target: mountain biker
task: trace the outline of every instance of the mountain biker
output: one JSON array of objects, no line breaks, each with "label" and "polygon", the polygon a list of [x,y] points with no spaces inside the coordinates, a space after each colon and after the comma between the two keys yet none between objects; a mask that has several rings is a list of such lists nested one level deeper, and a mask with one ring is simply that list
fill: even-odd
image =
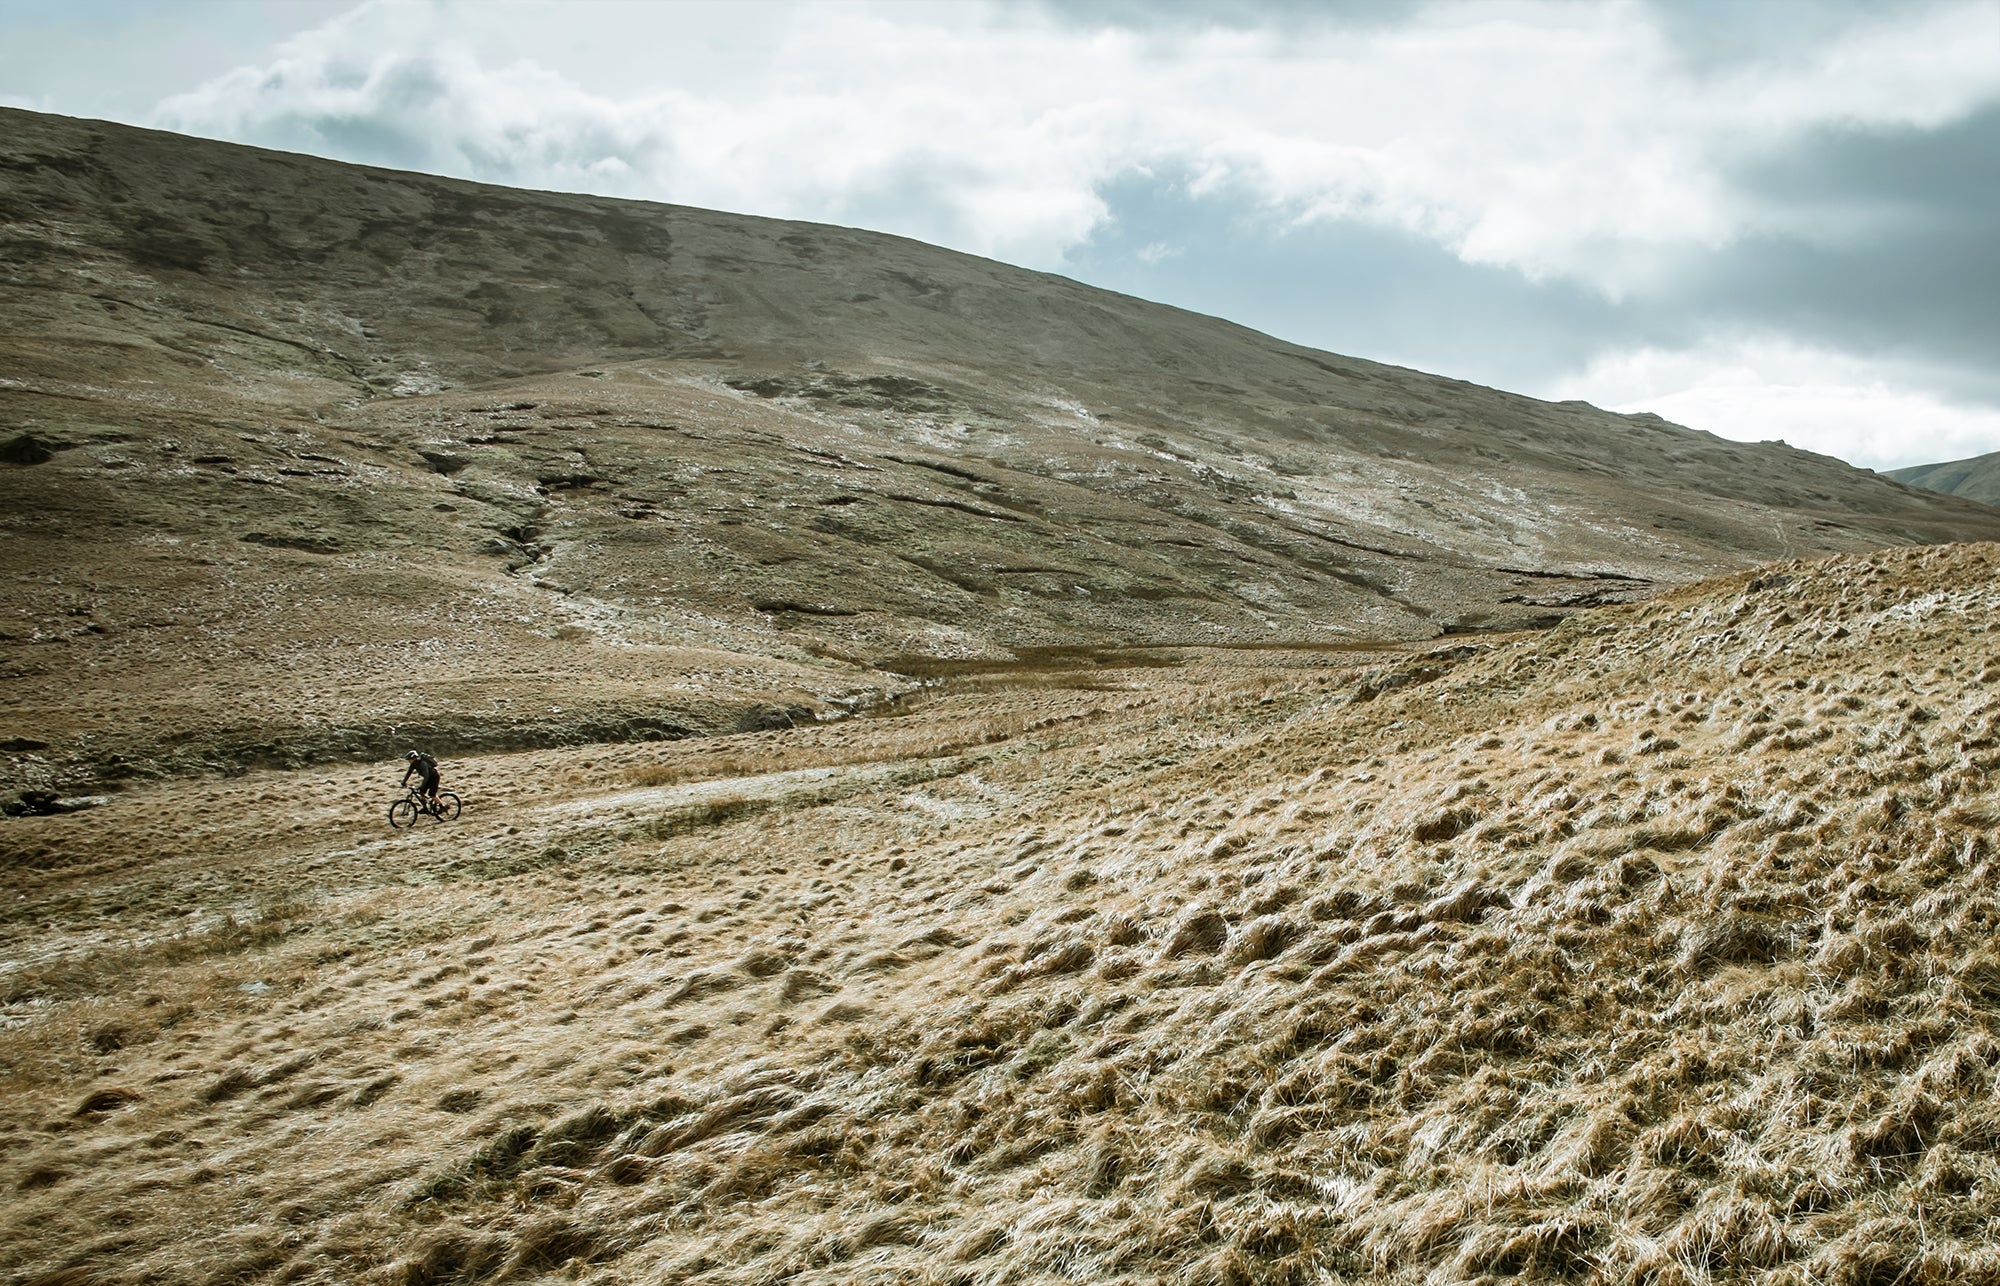
[{"label": "mountain biker", "polygon": [[437,807],[437,794],[440,782],[440,775],[437,762],[431,755],[412,749],[405,756],[408,766],[400,785],[407,788],[413,775],[421,775],[418,793],[428,811],[435,811]]}]

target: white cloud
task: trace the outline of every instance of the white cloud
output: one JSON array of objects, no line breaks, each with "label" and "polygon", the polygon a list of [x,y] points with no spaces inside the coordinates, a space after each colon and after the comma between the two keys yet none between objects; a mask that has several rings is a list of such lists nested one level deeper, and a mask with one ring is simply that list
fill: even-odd
[{"label": "white cloud", "polygon": [[[522,186],[585,191],[877,228],[1037,267],[1055,267],[1112,214],[1100,193],[1132,174],[1186,175],[1195,195],[1223,196],[1280,227],[1353,219],[1416,233],[1475,265],[1579,283],[1637,307],[1702,255],[1753,234],[1817,240],[1856,232],[1820,209],[1769,203],[1738,180],[1821,129],[1937,127],[2000,100],[2000,6],[1988,0],[1867,8],[1792,42],[1706,64],[1675,44],[1638,0],[1441,0],[1394,24],[1079,29],[1033,7],[898,0],[698,0],[670,5],[591,0],[376,0],[284,43],[266,64],[241,68],[161,103],[153,123],[195,133]],[[2000,413],[1951,404],[1923,391],[1938,372],[1865,360],[1765,336],[1739,345],[1611,353],[1552,394],[1659,413],[1733,438],[1771,438],[1883,467],[1982,453],[2000,444]],[[1171,235],[1137,252],[1149,263],[1204,249]]]},{"label": "white cloud", "polygon": [[1684,425],[1738,441],[1779,440],[1870,468],[1885,469],[1965,458],[2000,448],[2000,410],[1945,402],[1926,390],[1936,382],[1929,372],[1897,363],[1876,361],[1769,337],[1758,337],[1682,350],[1643,348],[1602,355],[1580,374],[1541,392],[1544,397],[1582,399],[1622,412],[1650,411]]},{"label": "white cloud", "polygon": [[2000,96],[2000,9],[1983,1],[1883,15],[1779,64],[1739,62],[1713,76],[1686,64],[1640,4],[1470,0],[1431,6],[1400,27],[1078,32],[1035,11],[972,3],[618,4],[380,0],[287,43],[269,65],[242,68],[161,104],[157,122],[181,130],[485,179],[874,226],[1038,266],[1052,266],[1108,214],[1097,191],[1114,177],[1147,166],[1251,197],[1277,221],[1362,217],[1418,231],[1472,262],[1585,281],[1612,294],[1656,279],[1682,254],[1724,244],[1768,215],[1732,189],[1729,174],[1746,157],[1829,122],[1937,124]]}]

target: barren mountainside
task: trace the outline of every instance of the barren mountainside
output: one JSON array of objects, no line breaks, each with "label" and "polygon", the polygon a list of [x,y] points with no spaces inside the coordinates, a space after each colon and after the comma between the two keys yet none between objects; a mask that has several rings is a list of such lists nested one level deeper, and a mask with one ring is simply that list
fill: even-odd
[{"label": "barren mountainside", "polygon": [[640,203],[499,189],[9,110],[0,124],[0,546],[6,549],[0,732],[20,784],[74,786],[153,773],[388,754],[415,734],[448,751],[706,732],[840,714],[887,699],[934,663],[1015,662],[1019,649],[1365,643],[1525,625],[1766,558],[2000,535],[2000,514],[1774,444],[1733,444],[1656,420],[1531,399],[1292,346],[1222,322],[889,236]]}]

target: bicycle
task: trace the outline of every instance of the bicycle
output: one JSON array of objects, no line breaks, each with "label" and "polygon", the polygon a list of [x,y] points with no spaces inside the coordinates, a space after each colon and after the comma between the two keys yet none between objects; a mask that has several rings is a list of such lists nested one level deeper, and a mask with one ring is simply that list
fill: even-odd
[{"label": "bicycle", "polygon": [[397,800],[390,805],[388,815],[391,828],[414,828],[420,816],[428,815],[440,821],[457,819],[461,810],[461,801],[455,793],[441,790],[437,793],[434,803],[423,796],[419,790],[413,788],[408,790],[404,798]]}]

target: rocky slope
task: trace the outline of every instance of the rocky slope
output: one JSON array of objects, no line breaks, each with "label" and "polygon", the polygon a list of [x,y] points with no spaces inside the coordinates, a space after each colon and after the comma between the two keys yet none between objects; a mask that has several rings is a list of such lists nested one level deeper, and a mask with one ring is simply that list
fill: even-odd
[{"label": "rocky slope", "polygon": [[942,663],[1014,663],[1022,648],[1366,643],[1526,625],[1766,558],[2000,534],[2000,514],[1778,446],[1731,444],[1652,419],[1548,403],[1285,344],[1229,324],[891,237],[641,203],[503,190],[16,111],[0,112],[0,748],[7,787],[74,788],[151,774],[392,754],[414,738],[448,751],[684,735],[835,716],[889,700]]}]

